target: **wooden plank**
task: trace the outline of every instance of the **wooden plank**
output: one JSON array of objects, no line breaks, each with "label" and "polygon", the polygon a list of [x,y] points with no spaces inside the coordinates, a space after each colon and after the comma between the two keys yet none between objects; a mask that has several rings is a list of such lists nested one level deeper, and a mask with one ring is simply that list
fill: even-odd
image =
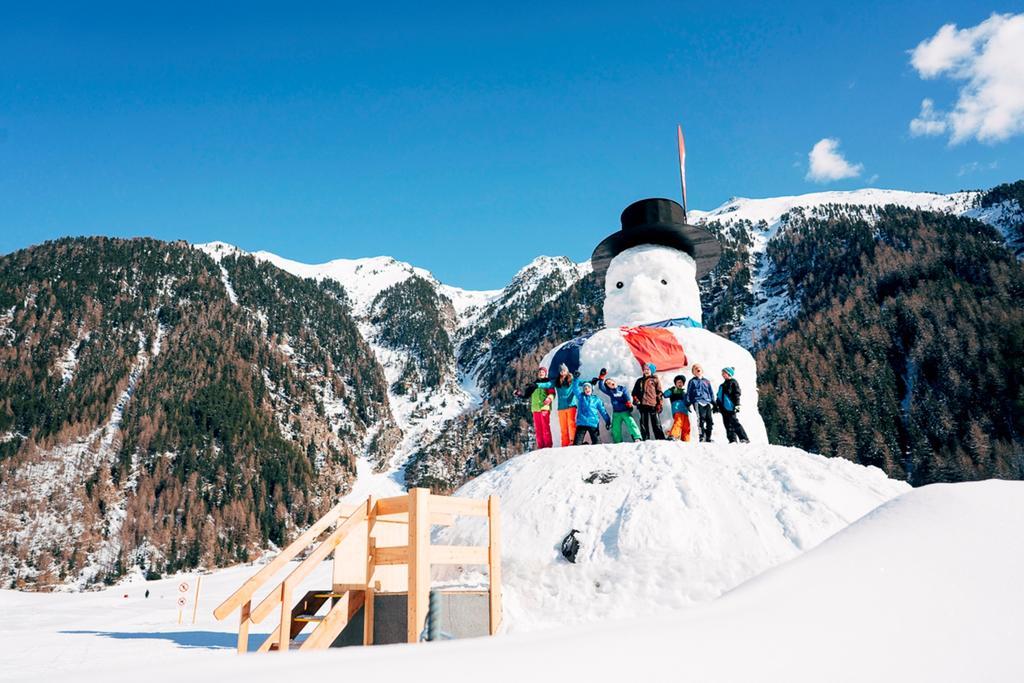
[{"label": "wooden plank", "polygon": [[378,515],[378,508],[371,497],[368,501],[369,509],[368,517],[367,534],[366,574],[365,579],[366,587],[364,607],[364,623],[363,642],[364,646],[373,645],[374,629],[374,603],[375,593],[373,585],[376,571],[376,540],[373,535]]},{"label": "wooden plank", "polygon": [[406,513],[409,509],[409,500],[407,495],[378,499],[376,503],[375,511],[377,516],[384,516],[399,513]]},{"label": "wooden plank", "polygon": [[[378,595],[382,592],[406,592],[408,587],[408,566],[404,564],[377,566],[373,578],[373,583],[380,582],[382,587],[377,590]],[[408,524],[397,524],[391,523],[383,524],[377,523],[374,528],[373,535],[377,547],[383,547],[406,546],[408,542]]]},{"label": "wooden plank", "polygon": [[449,564],[470,565],[474,564],[485,565],[489,564],[489,555],[487,547],[479,546],[458,546],[430,545],[430,563],[435,564]]},{"label": "wooden plank", "polygon": [[[385,516],[377,515],[377,523],[400,524],[408,524],[408,517],[407,513],[394,513]],[[432,526],[450,526],[454,524],[454,515],[443,513],[431,512],[430,517]]]},{"label": "wooden plank", "polygon": [[251,600],[246,602],[241,606],[240,615],[240,620],[237,649],[239,654],[247,653],[248,649],[248,639],[250,623]]},{"label": "wooden plank", "polygon": [[300,646],[300,650],[327,649],[365,603],[365,586],[358,590],[349,592],[334,604],[328,613],[309,636]]},{"label": "wooden plank", "polygon": [[334,562],[334,569],[332,577],[332,585],[355,585],[359,587],[365,586],[366,556],[366,546],[367,532],[365,527],[367,522],[363,521],[347,537],[340,542],[333,552]]},{"label": "wooden plank", "polygon": [[292,589],[289,581],[287,578],[282,583],[280,589],[280,622],[278,628],[278,650],[281,652],[288,652],[290,641],[290,634],[292,622],[292,610],[291,599]]},{"label": "wooden plank", "polygon": [[475,499],[451,497],[433,496],[430,503],[432,512],[453,515],[480,516],[485,518],[488,514],[488,503],[486,499],[479,500]]},{"label": "wooden plank", "polygon": [[364,503],[367,509],[366,521],[362,523],[340,542],[333,552],[334,562],[334,569],[332,579],[332,585],[345,586],[355,585],[361,591],[366,584],[366,565],[367,541],[369,530],[375,523],[375,518],[372,513],[374,502],[373,496],[369,496]]},{"label": "wooden plank", "polygon": [[364,613],[364,625],[363,642],[364,646],[373,645],[374,629],[374,610],[375,590],[373,586],[368,586],[365,594]]},{"label": "wooden plank", "polygon": [[396,565],[409,563],[409,550],[408,546],[379,547],[374,546],[374,565],[379,566]]},{"label": "wooden plank", "polygon": [[488,528],[489,532],[488,551],[489,604],[490,616],[490,635],[496,634],[501,623],[502,617],[501,581],[500,522],[500,511],[499,498],[492,494],[488,499]]},{"label": "wooden plank", "polygon": [[216,619],[222,620],[246,602],[250,601],[254,593],[270,578],[282,568],[301,551],[307,547],[340,516],[351,513],[356,509],[350,503],[339,503],[297,538],[272,560],[246,581],[242,586],[216,607],[213,613]]},{"label": "wooden plank", "polygon": [[[348,533],[365,519],[366,513],[366,506],[360,506],[307,556],[286,578],[284,582],[289,582],[293,585],[299,585],[304,578],[341,542]],[[281,595],[280,591],[273,591],[264,598],[252,612],[252,619],[255,623],[259,623],[270,614],[279,603]]]},{"label": "wooden plank", "polygon": [[[289,633],[291,641],[295,639],[306,626],[308,622],[298,621],[295,618],[305,613],[315,613],[327,599],[316,597],[320,591],[310,591],[291,609],[292,623]],[[279,623],[258,648],[257,652],[264,652],[277,648],[280,627]]]},{"label": "wooden plank", "polygon": [[349,608],[349,595],[347,594],[337,601],[300,646],[300,650],[324,649],[330,645],[348,622]]},{"label": "wooden plank", "polygon": [[430,584],[430,545],[429,534],[430,530],[429,517],[431,499],[429,490],[424,488],[414,488],[409,491],[409,534],[408,553],[409,559],[407,605],[407,642],[412,643],[418,642],[427,615]]},{"label": "wooden plank", "polygon": [[256,652],[265,652],[270,650],[272,645],[276,645],[280,630],[279,626],[275,626],[274,630],[273,630],[258,648]]}]

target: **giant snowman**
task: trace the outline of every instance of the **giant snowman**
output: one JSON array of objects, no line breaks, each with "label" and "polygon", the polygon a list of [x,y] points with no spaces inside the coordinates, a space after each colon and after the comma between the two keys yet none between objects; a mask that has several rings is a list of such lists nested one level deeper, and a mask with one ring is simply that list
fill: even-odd
[{"label": "giant snowman", "polygon": [[[592,267],[605,289],[604,316],[606,327],[591,335],[566,342],[547,354],[542,363],[554,378],[563,362],[586,382],[606,367],[608,375],[629,391],[647,363],[654,362],[664,390],[672,386],[675,375],[684,375],[687,381],[692,377],[691,367],[698,363],[717,394],[724,367],[734,367],[741,391],[739,419],[752,443],[768,443],[766,429],[759,413],[755,363],[751,354],[740,346],[703,328],[700,296],[697,280],[717,265],[721,248],[716,238],[704,228],[686,224],[684,208],[670,199],[638,200],[621,213],[621,230],[604,239],[592,253]],[[714,415],[713,441],[724,442],[727,436],[719,414]],[[670,405],[666,399],[661,417],[666,434],[672,419]],[[698,442],[698,427],[695,409],[691,415],[691,441]],[[554,443],[560,443],[559,422],[552,416],[551,425]],[[602,440],[609,441],[611,436],[602,429]],[[608,398],[595,390],[607,403]]]}]

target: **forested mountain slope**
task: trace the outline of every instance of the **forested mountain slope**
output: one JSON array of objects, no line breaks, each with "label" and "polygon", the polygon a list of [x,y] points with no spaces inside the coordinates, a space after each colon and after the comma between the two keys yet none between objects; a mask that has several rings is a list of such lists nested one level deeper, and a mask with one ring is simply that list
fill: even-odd
[{"label": "forested mountain slope", "polygon": [[[341,287],[300,279],[247,257],[231,257],[218,264],[187,244],[83,237],[52,242],[0,257],[0,453],[0,570],[4,581],[42,585],[78,578],[84,582],[117,576],[132,565],[153,573],[244,560],[268,543],[284,543],[293,528],[304,526],[320,515],[351,482],[355,456],[381,429],[394,428],[384,396],[384,377],[357,331]],[[369,398],[352,390],[369,387]]]}]

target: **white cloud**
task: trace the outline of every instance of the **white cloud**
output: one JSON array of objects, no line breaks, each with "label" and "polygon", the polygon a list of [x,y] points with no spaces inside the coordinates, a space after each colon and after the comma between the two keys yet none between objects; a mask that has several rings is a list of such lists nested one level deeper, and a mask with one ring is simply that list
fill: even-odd
[{"label": "white cloud", "polygon": [[979,171],[994,170],[998,168],[998,162],[996,161],[985,163],[974,161],[961,166],[957,175],[962,176]]},{"label": "white cloud", "polygon": [[931,79],[943,76],[962,83],[952,112],[935,111],[931,98],[923,100],[920,115],[910,122],[911,135],[939,135],[949,132],[951,145],[974,138],[982,142],[994,143],[1024,133],[1024,14],[994,14],[973,28],[958,29],[955,24],[944,25],[934,36],[922,42],[910,52],[912,65],[922,78]]},{"label": "white cloud", "polygon": [[840,140],[833,138],[824,138],[815,144],[808,155],[809,163],[809,169],[805,179],[815,182],[824,183],[858,176],[863,169],[863,164],[852,164],[847,161],[838,150]]},{"label": "white cloud", "polygon": [[947,129],[946,115],[935,111],[933,101],[926,97],[922,102],[919,116],[911,121],[910,126],[911,133],[915,136],[928,135],[942,135]]}]

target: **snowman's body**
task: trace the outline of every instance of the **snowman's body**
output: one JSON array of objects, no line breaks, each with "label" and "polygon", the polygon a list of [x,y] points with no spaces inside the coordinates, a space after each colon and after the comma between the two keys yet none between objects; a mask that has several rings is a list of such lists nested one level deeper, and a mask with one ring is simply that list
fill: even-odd
[{"label": "snowman's body", "polygon": [[[585,382],[598,375],[601,368],[607,369],[609,376],[629,391],[641,373],[641,365],[626,337],[627,329],[672,319],[689,319],[698,324],[701,320],[701,307],[694,260],[686,253],[673,248],[654,245],[642,245],[625,250],[611,260],[606,273],[604,315],[607,327],[589,337],[579,350],[579,378]],[[669,332],[681,346],[685,359],[685,366],[675,362],[676,367],[659,367],[657,374],[664,390],[672,387],[674,376],[683,375],[689,382],[694,364],[701,365],[716,394],[722,381],[721,370],[726,367],[734,367],[741,391],[739,419],[752,443],[768,443],[766,429],[759,413],[755,362],[751,354],[740,346],[701,327],[667,326],[658,332],[663,335]],[[715,415],[714,441],[725,441],[726,435],[720,415]],[[670,402],[665,400],[661,417],[666,427],[672,420]],[[695,410],[691,415],[692,442],[699,438]],[[559,421],[552,419],[553,442],[559,443]],[[558,347],[546,355],[542,365],[550,366]],[[611,440],[607,432],[602,432],[602,440]]]}]

